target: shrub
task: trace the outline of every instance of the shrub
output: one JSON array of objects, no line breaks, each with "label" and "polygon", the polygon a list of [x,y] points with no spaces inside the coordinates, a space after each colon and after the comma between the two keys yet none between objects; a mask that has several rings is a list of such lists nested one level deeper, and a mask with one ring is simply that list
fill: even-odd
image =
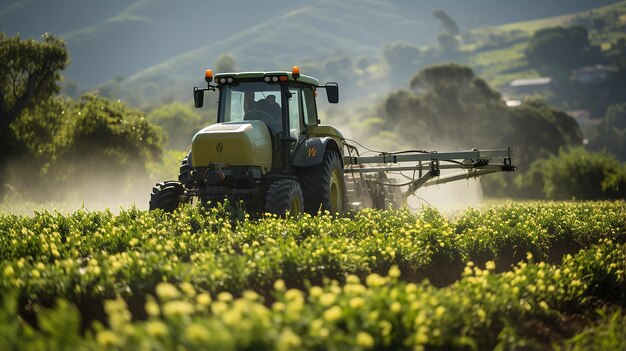
[{"label": "shrub", "polygon": [[544,193],[548,199],[614,199],[626,197],[626,168],[614,157],[604,152],[598,153],[589,152],[581,148],[574,148],[567,150],[561,150],[557,156],[552,156],[545,161],[542,170],[544,185]]}]

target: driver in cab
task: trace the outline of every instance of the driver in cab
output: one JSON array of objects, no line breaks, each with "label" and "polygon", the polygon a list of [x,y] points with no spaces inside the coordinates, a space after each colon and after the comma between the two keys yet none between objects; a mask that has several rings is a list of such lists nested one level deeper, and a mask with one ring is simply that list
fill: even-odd
[{"label": "driver in cab", "polygon": [[254,102],[253,107],[247,112],[251,115],[245,119],[254,119],[259,120],[265,122],[272,131],[276,132],[281,130],[282,120],[282,110],[280,106],[276,101],[276,96],[271,94],[258,101]]}]

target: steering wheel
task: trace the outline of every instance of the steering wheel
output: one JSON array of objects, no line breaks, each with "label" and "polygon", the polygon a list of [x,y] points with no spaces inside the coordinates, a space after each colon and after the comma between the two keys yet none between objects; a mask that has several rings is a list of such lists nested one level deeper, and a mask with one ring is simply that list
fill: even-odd
[{"label": "steering wheel", "polygon": [[[252,109],[254,110],[250,110],[244,114],[243,119],[246,120],[253,120],[256,118],[248,118],[250,114],[259,113],[264,116],[268,118],[267,122],[272,122],[274,119],[270,114],[264,111],[256,109]],[[262,119],[260,120],[264,121],[266,120]]]}]

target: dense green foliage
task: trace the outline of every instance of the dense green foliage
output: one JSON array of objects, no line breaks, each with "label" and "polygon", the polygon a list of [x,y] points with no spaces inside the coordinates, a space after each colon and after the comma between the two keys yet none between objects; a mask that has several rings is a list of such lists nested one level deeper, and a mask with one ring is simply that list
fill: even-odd
[{"label": "dense green foliage", "polygon": [[[146,173],[146,162],[157,160],[162,154],[162,138],[160,129],[150,124],[142,112],[130,109],[121,103],[101,98],[92,94],[86,94],[77,101],[61,98],[53,98],[31,110],[24,113],[11,126],[16,139],[20,141],[18,152],[9,161],[13,166],[7,170],[5,181],[12,185],[17,193],[26,198],[56,200],[75,195],[92,193],[97,190],[92,188],[95,181],[100,182],[103,187],[116,186],[106,191],[121,191],[130,185],[133,178]],[[49,186],[44,189],[37,186],[33,187],[33,182],[44,182]],[[30,175],[26,180],[23,176],[24,171]],[[64,189],[63,193],[59,195],[59,189]]]},{"label": "dense green foliage", "polygon": [[77,194],[83,200],[87,194],[125,192],[137,176],[146,175],[146,163],[159,159],[162,149],[161,129],[150,124],[142,112],[128,108],[124,104],[89,93],[77,100],[57,95],[61,78],[60,72],[67,63],[68,53],[63,42],[49,35],[45,35],[41,43],[30,39],[23,40],[18,37],[6,38],[3,33],[0,37],[0,60],[2,93],[0,97],[0,189],[0,200],[7,194],[14,199],[56,200]]},{"label": "dense green foliage", "polygon": [[[417,73],[410,82],[411,90],[403,90],[390,94],[384,102],[384,113],[391,122],[383,127],[392,129],[406,140],[413,142],[418,134],[420,138],[420,147],[429,148],[445,145],[449,148],[467,147],[480,144],[484,147],[490,147],[484,144],[492,136],[507,132],[509,125],[507,111],[498,93],[494,91],[481,79],[475,76],[469,67],[452,64],[431,66]],[[493,139],[491,147],[495,147],[499,141]]]},{"label": "dense green foliage", "polygon": [[566,27],[552,27],[539,30],[530,38],[525,54],[530,64],[536,66],[542,74],[551,75],[555,75],[568,78],[572,70],[591,64],[597,63],[600,57],[600,53],[599,48],[594,48],[589,41],[588,31],[584,27],[578,26]]},{"label": "dense green foliage", "polygon": [[606,117],[603,123],[597,126],[587,128],[589,139],[589,149],[597,151],[605,150],[622,160],[626,160],[626,103],[622,103],[609,106]]},{"label": "dense green foliage", "polygon": [[626,166],[612,156],[605,153],[592,153],[580,148],[576,148],[566,151],[562,151],[557,155],[550,157],[543,162],[542,169],[544,191],[547,198],[554,199],[613,199],[626,198]]},{"label": "dense green foliage", "polygon": [[165,147],[175,150],[189,150],[193,135],[204,126],[214,123],[217,115],[215,106],[207,104],[211,114],[204,110],[203,113],[214,118],[211,119],[203,118],[199,111],[194,109],[192,104],[173,103],[161,106],[148,113],[149,120],[162,128],[167,142]]},{"label": "dense green foliage", "polygon": [[[625,314],[615,309],[625,301],[624,245],[626,230],[626,210],[622,202],[600,203],[505,204],[479,211],[469,210],[449,220],[431,208],[414,215],[404,211],[363,211],[344,217],[321,216],[287,220],[269,216],[257,220],[235,219],[222,207],[206,210],[185,207],[172,215],[131,209],[120,213],[79,211],[72,214],[37,212],[31,218],[1,213],[0,288],[5,292],[0,314],[2,344],[27,349],[64,344],[70,347],[125,349],[131,347],[158,349],[183,345],[190,349],[320,349],[406,349],[438,347],[448,349],[525,348],[542,349],[551,344],[585,345],[600,343],[589,330],[566,342],[595,319],[591,305],[616,315],[597,327],[607,342],[624,343],[623,335],[612,332]],[[566,321],[575,317],[587,322],[570,324]],[[20,322],[7,324],[21,314]],[[79,334],[86,327],[91,332]]]},{"label": "dense green foliage", "polygon": [[0,163],[5,153],[9,150],[11,136],[9,129],[11,123],[15,121],[24,110],[33,107],[59,91],[60,72],[69,62],[68,54],[63,41],[49,34],[44,35],[41,42],[30,39],[21,40],[19,36],[8,37],[0,31]]}]

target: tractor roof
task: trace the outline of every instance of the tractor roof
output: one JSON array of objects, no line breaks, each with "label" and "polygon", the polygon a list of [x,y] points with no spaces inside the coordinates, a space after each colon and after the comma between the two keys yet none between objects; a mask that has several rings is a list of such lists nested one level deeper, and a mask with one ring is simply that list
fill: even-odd
[{"label": "tractor roof", "polygon": [[253,79],[257,78],[262,80],[266,77],[275,77],[286,76],[289,81],[307,84],[317,86],[319,86],[319,81],[315,78],[306,75],[300,74],[298,78],[296,79],[293,78],[293,73],[286,71],[269,71],[265,72],[246,72],[224,73],[220,73],[215,75],[215,79],[232,77],[234,80],[243,79]]}]

